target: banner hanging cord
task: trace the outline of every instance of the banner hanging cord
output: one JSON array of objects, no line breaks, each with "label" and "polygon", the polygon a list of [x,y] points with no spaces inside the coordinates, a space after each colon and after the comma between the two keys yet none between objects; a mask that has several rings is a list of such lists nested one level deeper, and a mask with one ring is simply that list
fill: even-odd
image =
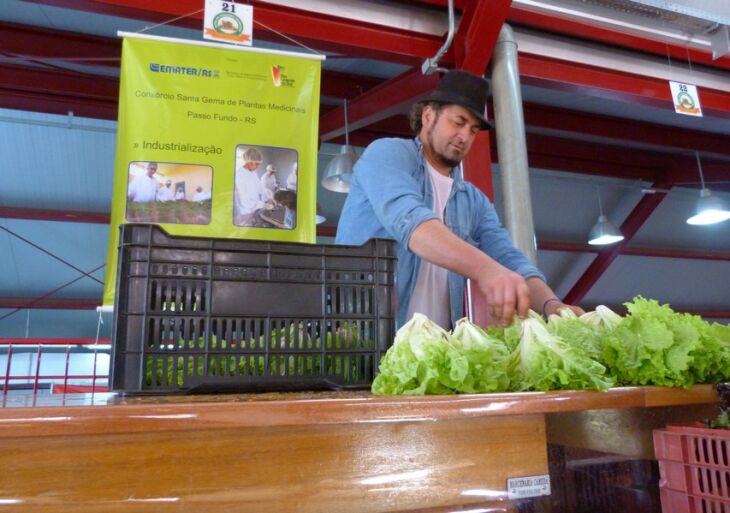
[{"label": "banner hanging cord", "polygon": [[[261,22],[254,19],[254,24],[264,28],[305,49],[316,55],[325,55],[309,47],[293,38],[270,27]],[[189,17],[204,12],[204,9],[198,9],[198,10],[179,16],[155,25],[145,27],[135,33],[140,34],[159,27],[172,23],[181,19]]]},{"label": "banner hanging cord", "polygon": [[151,26],[147,26],[135,33],[143,33],[149,30],[172,23],[181,19],[189,17],[199,13],[204,12],[204,8],[203,8],[171,19],[158,24]]},{"label": "banner hanging cord", "polygon": [[267,29],[294,43],[295,44],[317,55],[325,55],[301,43],[295,39],[288,36],[254,19],[254,24],[258,25]]}]

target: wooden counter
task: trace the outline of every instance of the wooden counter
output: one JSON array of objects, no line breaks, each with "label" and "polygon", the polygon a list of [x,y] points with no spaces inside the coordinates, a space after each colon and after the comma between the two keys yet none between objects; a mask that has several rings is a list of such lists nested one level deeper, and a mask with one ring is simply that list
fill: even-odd
[{"label": "wooden counter", "polygon": [[[0,511],[25,512],[167,512],[314,512],[457,511],[496,501],[501,511],[512,511],[515,503],[507,500],[506,478],[547,474],[547,440],[591,446],[590,436],[576,436],[592,423],[610,433],[610,423],[597,424],[594,417],[584,426],[580,418],[598,412],[621,416],[619,412],[666,410],[660,421],[672,420],[672,412],[712,408],[718,397],[709,385],[685,390],[644,387],[614,389],[604,392],[562,392],[416,397],[377,397],[365,392],[264,394],[250,395],[124,398],[106,394],[92,396],[5,397],[0,417]],[[620,431],[623,437],[641,437],[646,428],[629,422]]]}]

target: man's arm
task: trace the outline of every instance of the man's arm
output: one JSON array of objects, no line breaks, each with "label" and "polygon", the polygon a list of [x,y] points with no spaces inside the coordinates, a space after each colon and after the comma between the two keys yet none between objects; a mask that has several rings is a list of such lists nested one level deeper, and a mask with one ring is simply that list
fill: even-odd
[{"label": "man's arm", "polygon": [[510,324],[515,312],[522,317],[526,316],[529,308],[546,315],[556,313],[565,308],[572,309],[578,316],[585,312],[580,307],[563,304],[546,283],[541,278],[533,277],[527,279],[501,265],[477,248],[464,241],[452,233],[444,224],[437,220],[429,220],[419,225],[414,231],[409,241],[409,248],[419,256],[435,264],[473,280],[487,299],[492,318],[504,325]]},{"label": "man's arm", "polygon": [[541,279],[536,277],[533,277],[526,280],[530,296],[530,305],[531,309],[546,316],[559,313],[560,310],[567,308],[571,310],[578,315],[585,313],[583,309],[575,305],[568,305],[559,300],[550,287]]},{"label": "man's arm", "polygon": [[473,280],[487,299],[492,317],[506,326],[511,323],[515,310],[522,317],[526,316],[531,303],[530,291],[526,282],[520,275],[506,268],[475,247],[464,241],[452,233],[444,224],[437,220],[429,220],[418,225],[411,235],[408,245],[411,250],[419,256],[435,264]]}]

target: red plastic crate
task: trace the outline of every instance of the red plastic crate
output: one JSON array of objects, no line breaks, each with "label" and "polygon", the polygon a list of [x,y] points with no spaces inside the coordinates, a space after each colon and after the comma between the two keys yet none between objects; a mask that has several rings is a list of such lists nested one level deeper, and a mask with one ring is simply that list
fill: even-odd
[{"label": "red plastic crate", "polygon": [[730,430],[708,428],[692,426],[668,426],[665,430],[654,430],[654,443],[655,453],[659,464],[661,501],[663,513],[730,513]]}]

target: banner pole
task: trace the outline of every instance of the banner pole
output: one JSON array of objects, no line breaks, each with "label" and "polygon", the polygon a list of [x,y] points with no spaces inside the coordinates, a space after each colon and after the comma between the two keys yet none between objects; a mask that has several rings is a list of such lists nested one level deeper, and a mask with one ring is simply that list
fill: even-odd
[{"label": "banner pole", "polygon": [[279,50],[247,47],[202,41],[199,41],[135,33],[122,31],[118,31],[117,36],[123,38],[130,38],[189,45],[239,51],[245,52],[276,55],[310,59],[322,61],[326,59],[326,55],[322,54],[313,54]]}]

